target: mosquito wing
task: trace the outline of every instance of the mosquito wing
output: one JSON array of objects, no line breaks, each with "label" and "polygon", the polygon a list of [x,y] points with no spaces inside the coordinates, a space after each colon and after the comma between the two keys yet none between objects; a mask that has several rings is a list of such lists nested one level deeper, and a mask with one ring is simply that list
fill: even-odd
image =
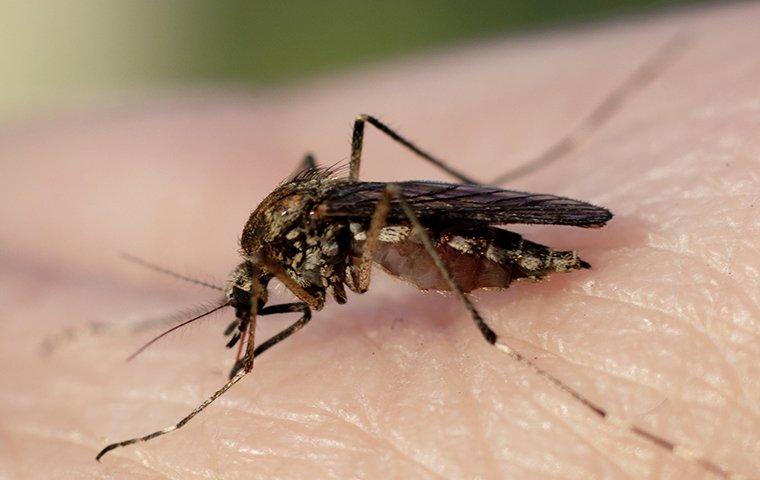
[{"label": "mosquito wing", "polygon": [[[604,208],[580,201],[548,194],[538,194],[502,189],[495,187],[467,184],[456,184],[426,181],[408,181],[396,183],[401,193],[424,224],[446,224],[452,222],[463,224],[549,224],[585,227],[601,227],[612,217],[611,212]],[[370,218],[378,201],[382,198],[387,184],[382,182],[352,182],[338,184],[328,192],[323,205],[325,215],[361,218]],[[393,200],[389,214],[389,222],[403,222],[406,218],[397,200]]]}]

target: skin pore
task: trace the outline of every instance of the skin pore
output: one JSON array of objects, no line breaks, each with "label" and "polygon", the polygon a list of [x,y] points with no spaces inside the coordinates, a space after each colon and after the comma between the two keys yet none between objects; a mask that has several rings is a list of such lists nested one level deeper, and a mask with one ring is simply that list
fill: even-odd
[{"label": "skin pore", "polygon": [[[0,477],[17,478],[435,478],[712,478],[697,467],[596,419],[570,398],[484,342],[456,298],[421,292],[374,269],[369,293],[323,309],[306,328],[257,360],[253,373],[180,431],[111,453],[100,465],[92,458],[103,445],[173,424],[224,383],[235,352],[225,349],[222,331],[233,313],[218,314],[162,341],[126,365],[122,360],[159,330],[132,332],[131,324],[218,298],[214,291],[172,280],[121,261],[117,253],[125,250],[187,274],[221,282],[237,263],[237,240],[250,210],[290,172],[307,150],[327,165],[348,159],[351,123],[357,112],[375,113],[413,140],[478,179],[490,179],[534,155],[567,132],[648,55],[679,30],[688,30],[694,45],[577,152],[508,186],[578,198],[609,207],[617,216],[604,230],[514,227],[526,237],[559,249],[577,249],[593,269],[473,295],[474,303],[495,329],[545,368],[621,418],[700,451],[725,468],[748,476],[760,468],[758,339],[757,216],[760,143],[757,136],[759,62],[745,52],[760,41],[758,5],[740,5],[565,32],[513,38],[367,70],[290,89],[247,96],[215,92],[147,101],[139,106],[75,114],[3,129],[0,155],[3,167],[0,312]],[[361,176],[368,180],[448,179],[378,133],[367,130]],[[263,340],[297,318],[292,314],[260,318],[258,338]],[[68,328],[77,333],[44,358],[39,354],[44,338]],[[273,289],[270,304],[293,300],[284,289]],[[115,323],[96,335],[84,324]]]}]

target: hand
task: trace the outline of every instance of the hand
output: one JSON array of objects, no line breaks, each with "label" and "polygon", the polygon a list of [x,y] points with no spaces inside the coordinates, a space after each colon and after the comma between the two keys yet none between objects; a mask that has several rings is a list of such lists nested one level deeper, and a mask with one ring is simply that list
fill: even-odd
[{"label": "hand", "polygon": [[[2,370],[0,475],[12,478],[193,478],[208,475],[229,478],[710,478],[698,467],[598,420],[574,400],[485,343],[456,299],[420,292],[375,270],[369,293],[323,309],[305,329],[258,359],[253,372],[184,428],[155,440],[112,452],[98,465],[93,457],[104,445],[172,425],[224,383],[234,353],[221,347],[229,315],[214,317],[158,344],[127,365],[121,361],[155,332],[132,334],[127,324],[215,298],[215,293],[180,283],[120,261],[122,249],[185,273],[222,279],[237,263],[236,242],[248,213],[311,150],[324,166],[347,160],[351,121],[358,112],[375,113],[426,148],[478,178],[487,179],[516,166],[566,133],[641,61],[680,28],[694,36],[694,48],[637,96],[579,151],[509,187],[573,197],[604,205],[617,216],[602,230],[514,227],[527,237],[561,249],[577,249],[594,269],[472,296],[493,328],[536,362],[615,415],[673,441],[700,450],[721,466],[746,475],[758,470],[758,279],[755,273],[758,190],[756,88],[760,73],[754,58],[738,52],[760,40],[755,24],[760,11],[754,4],[677,15],[632,26],[619,24],[477,47],[285,91],[251,96],[213,94],[90,113],[6,130],[3,134],[2,244]],[[367,180],[446,179],[374,130],[367,129],[362,174]],[[104,335],[85,334],[61,344],[47,359],[39,356],[41,341],[71,325],[78,331],[91,322],[116,322]],[[296,318],[286,315],[261,319],[261,340]]]}]

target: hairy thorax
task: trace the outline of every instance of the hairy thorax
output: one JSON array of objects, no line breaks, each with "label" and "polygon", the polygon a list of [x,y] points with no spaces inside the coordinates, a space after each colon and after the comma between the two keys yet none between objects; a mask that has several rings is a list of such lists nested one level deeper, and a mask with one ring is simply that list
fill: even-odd
[{"label": "hairy thorax", "polygon": [[344,280],[349,240],[347,220],[325,218],[320,215],[319,208],[326,193],[344,180],[335,179],[322,175],[312,175],[299,177],[279,187],[266,197],[251,215],[242,233],[241,244],[243,257],[255,263],[263,255],[279,264],[291,278],[322,304],[326,293],[330,292],[340,304],[345,301]]}]

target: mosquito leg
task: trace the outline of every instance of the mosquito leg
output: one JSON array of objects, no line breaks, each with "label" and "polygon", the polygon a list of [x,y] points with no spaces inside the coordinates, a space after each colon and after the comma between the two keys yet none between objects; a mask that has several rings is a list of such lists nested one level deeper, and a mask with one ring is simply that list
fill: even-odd
[{"label": "mosquito leg", "polygon": [[[234,365],[229,377],[231,379],[237,371],[238,365],[242,365],[241,361],[243,357],[243,349],[245,342],[244,336],[245,336],[250,325],[246,323],[246,325],[241,331],[237,332],[233,338],[238,342],[235,359]],[[232,338],[230,342],[227,346],[231,348],[235,344],[232,344]]]},{"label": "mosquito leg", "polygon": [[563,382],[511,347],[493,331],[485,321],[458,284],[438,254],[427,232],[412,209],[406,201],[396,185],[389,184],[387,188],[389,193],[396,198],[418,237],[422,242],[424,247],[436,266],[455,294],[467,308],[474,322],[487,342],[544,378],[557,387],[570,395],[602,420],[631,433],[690,462],[698,464],[706,470],[723,478],[739,478],[704,458],[701,454],[682,446],[678,445],[644,429],[626,422],[610,415],[607,411],[584,396],[576,390]]},{"label": "mosquito leg", "polygon": [[654,80],[670,65],[676,60],[677,56],[685,50],[687,43],[683,35],[676,35],[660,47],[620,84],[604,98],[578,126],[541,153],[527,161],[522,165],[506,172],[487,183],[491,185],[501,185],[525,176],[543,167],[559,160],[577,150],[595,133],[611,119],[615,114],[619,112],[632,95],[643,89],[646,85]]},{"label": "mosquito leg", "polygon": [[[96,457],[97,462],[107,453],[115,449],[136,443],[150,440],[181,428],[244,377],[249,372],[243,367],[247,361],[247,358],[243,358],[239,367],[232,378],[224,385],[186,416],[174,425],[141,437],[131,439],[109,445],[102,449]],[[298,302],[289,304],[276,305],[264,308],[258,313],[262,315],[300,311],[304,314],[299,320],[261,344],[252,353],[253,357],[260,355],[273,346],[302,328],[311,318],[311,311],[306,304]]]},{"label": "mosquito leg", "polygon": [[182,427],[235,384],[241,380],[247,373],[245,369],[240,369],[236,375],[223,386],[186,416],[174,425],[152,433],[145,436],[131,439],[109,445],[104,448],[97,454],[96,459],[98,461],[107,453],[117,448],[127,446],[135,443],[147,441],[178,429]]},{"label": "mosquito leg", "polygon": [[276,305],[265,307],[260,311],[260,315],[266,315],[295,312],[301,312],[302,316],[299,320],[295,322],[288,327],[262,343],[254,351],[254,356],[258,356],[285,339],[305,326],[311,319],[311,309],[305,302],[295,302],[284,304]]},{"label": "mosquito leg", "polygon": [[390,192],[386,191],[382,198],[377,204],[372,216],[369,228],[366,233],[366,238],[362,250],[362,255],[358,265],[351,270],[352,277],[352,281],[357,293],[365,293],[369,287],[374,253],[378,245],[380,232],[385,224],[389,212],[391,197]]},{"label": "mosquito leg", "polygon": [[[677,35],[662,46],[647,59],[615,89],[607,95],[583,121],[580,125],[537,156],[529,160],[521,166],[500,175],[487,184],[500,185],[520,178],[560,159],[576,150],[615,115],[633,95],[659,76],[676,58],[685,49],[686,43],[683,35]],[[479,182],[449,166],[442,160],[423,150],[375,117],[362,113],[355,120],[353,129],[349,179],[357,181],[359,177],[365,122],[370,124],[423,159],[464,183],[475,184]]]},{"label": "mosquito leg", "polygon": [[[258,356],[273,346],[299,330],[309,322],[311,318],[311,311],[308,305],[302,302],[295,302],[270,306],[266,307],[259,311],[259,316],[295,312],[302,312],[302,317],[291,325],[277,334],[265,341],[254,350],[254,357]],[[238,371],[244,367],[245,357],[236,362],[231,371],[230,375],[231,379]]]},{"label": "mosquito leg", "polygon": [[349,179],[356,181],[359,180],[359,175],[363,142],[365,123],[370,124],[423,159],[436,166],[440,169],[464,183],[473,184],[477,184],[478,182],[449,166],[442,160],[421,149],[373,116],[362,114],[356,118],[353,128]]},{"label": "mosquito leg", "polygon": [[246,372],[248,373],[253,369],[254,357],[255,335],[257,320],[258,299],[254,298],[254,302],[252,302],[250,310],[248,326],[247,328],[248,336],[246,343],[246,354],[244,358],[245,359],[244,363]]}]

